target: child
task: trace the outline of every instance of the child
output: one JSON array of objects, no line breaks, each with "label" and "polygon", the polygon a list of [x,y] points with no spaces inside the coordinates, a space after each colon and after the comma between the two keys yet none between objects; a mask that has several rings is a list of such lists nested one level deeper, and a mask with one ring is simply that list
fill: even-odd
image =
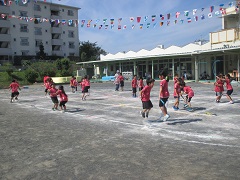
[{"label": "child", "polygon": [[185,104],[186,103],[185,107],[189,107],[187,108],[191,109],[191,103],[190,103],[193,96],[194,96],[194,92],[190,86],[186,86],[186,83],[184,82],[180,85],[183,89],[183,91],[186,95],[186,97],[185,102],[186,100]]},{"label": "child", "polygon": [[72,90],[72,93],[75,93],[75,84],[74,86],[75,77],[73,75],[70,81],[70,86]]},{"label": "child", "polygon": [[84,99],[85,95],[85,91],[84,93],[85,85],[85,81],[83,77],[80,83],[79,83],[81,87],[82,91],[82,100],[86,100]]},{"label": "child", "polygon": [[141,91],[143,89],[144,85],[142,76],[140,76],[138,82],[139,91]]},{"label": "child", "polygon": [[231,84],[231,82],[230,75],[228,74],[226,75],[225,76],[225,80],[224,80],[226,84],[227,92],[226,94],[227,98],[228,99],[230,104],[234,104],[232,99],[230,95],[233,93],[233,88]]},{"label": "child", "polygon": [[124,83],[124,76],[123,78],[122,73],[119,73],[118,79],[119,77],[121,91],[123,91]]},{"label": "child", "polygon": [[153,105],[150,99],[150,93],[152,88],[153,88],[155,80],[153,79],[147,79],[147,84],[140,92],[140,97],[142,101],[143,111],[142,109],[141,114],[143,118],[147,117],[148,119],[149,112],[153,106]]},{"label": "child", "polygon": [[19,85],[20,84],[15,81],[17,80],[12,80],[12,82],[9,86],[9,90],[11,90],[12,91],[11,96],[10,102],[12,103],[13,102],[13,98],[15,98],[15,100],[18,100],[19,93],[18,90],[21,90]]},{"label": "child", "polygon": [[45,89],[45,96],[47,96],[48,90],[51,89],[51,84],[53,83],[51,78],[49,77],[47,79],[46,78],[44,83]]},{"label": "child", "polygon": [[166,73],[163,72],[159,74],[159,77],[161,81],[160,82],[159,99],[159,106],[163,114],[163,118],[159,117],[164,121],[167,121],[168,120],[170,116],[167,112],[166,103],[168,100],[169,96],[168,85],[168,81],[164,78],[166,77]]},{"label": "child", "polygon": [[52,84],[51,85],[51,89],[48,90],[49,93],[52,101],[53,103],[53,108],[52,109],[53,111],[58,110],[58,100],[56,92],[59,90],[57,89],[56,88],[54,83]]},{"label": "child", "polygon": [[181,81],[180,78],[176,78],[179,76],[175,76],[174,79],[174,91],[173,95],[175,99],[175,102],[173,108],[175,110],[179,110],[179,100],[181,91],[180,84]]},{"label": "child", "polygon": [[60,96],[60,104],[59,105],[61,109],[61,110],[63,114],[66,110],[66,105],[65,105],[68,101],[68,97],[64,90],[64,87],[61,85],[56,93],[56,94]]},{"label": "child", "polygon": [[75,89],[76,92],[77,90],[78,83],[76,77],[74,77],[73,84],[73,85]]},{"label": "child", "polygon": [[216,82],[214,83],[215,87],[215,90],[214,88],[216,95],[216,103],[219,103],[222,96],[223,90],[224,92],[223,83],[224,85],[222,78],[222,74],[218,75],[220,76],[216,76]]},{"label": "child", "polygon": [[135,97],[136,97],[137,87],[137,77],[135,74],[132,81],[132,96]]},{"label": "child", "polygon": [[90,91],[89,93],[90,86],[90,82],[87,75],[85,75],[83,80],[84,84],[84,91],[83,96],[83,100],[86,100],[86,96],[90,96]]}]

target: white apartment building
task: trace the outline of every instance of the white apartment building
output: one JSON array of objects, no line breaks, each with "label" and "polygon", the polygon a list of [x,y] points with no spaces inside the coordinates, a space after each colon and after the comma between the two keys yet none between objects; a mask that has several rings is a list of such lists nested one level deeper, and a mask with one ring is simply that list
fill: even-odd
[{"label": "white apartment building", "polygon": [[39,51],[39,46],[41,43],[47,56],[59,56],[63,57],[74,56],[79,56],[79,42],[78,19],[78,10],[81,8],[40,1],[26,1],[25,5],[22,0],[17,4],[13,1],[5,0],[5,4],[0,4],[0,61],[13,60],[15,56],[35,56]]},{"label": "white apartment building", "polygon": [[[240,72],[240,15],[239,10],[237,10],[235,6],[225,9],[226,13],[222,14],[222,27],[219,27],[219,31],[209,33],[209,42],[205,43],[190,43],[182,47],[172,45],[172,46],[165,48],[163,44],[151,50],[147,50],[143,49],[137,52],[129,51],[125,53],[121,52],[114,54],[101,55],[99,61],[85,62],[76,63],[88,68],[93,66],[95,74],[95,76],[105,76],[104,79],[115,74],[116,70],[120,70],[122,72],[130,72],[133,74],[144,77],[146,74],[150,74],[154,78],[158,78],[158,73],[164,69],[168,70],[169,77],[174,77],[174,74],[183,75],[185,72],[192,76],[189,78],[197,81],[201,78],[201,74],[206,72],[213,80],[217,74],[221,73],[226,74],[228,73],[238,80],[240,80],[239,70]],[[238,0],[236,6],[240,1]]]}]

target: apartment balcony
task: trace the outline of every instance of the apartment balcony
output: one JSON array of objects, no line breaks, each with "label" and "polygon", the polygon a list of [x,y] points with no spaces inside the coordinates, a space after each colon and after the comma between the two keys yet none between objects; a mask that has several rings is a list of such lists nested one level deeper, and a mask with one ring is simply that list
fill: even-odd
[{"label": "apartment balcony", "polygon": [[11,40],[11,35],[9,34],[0,34],[0,40],[2,41],[6,41],[10,42]]},{"label": "apartment balcony", "polygon": [[56,15],[51,15],[51,19],[57,20],[57,19],[61,20],[62,18],[62,16]]},{"label": "apartment balcony", "polygon": [[11,53],[11,48],[1,48],[0,46],[0,54],[3,55],[10,55]]},{"label": "apartment balcony", "polygon": [[52,55],[61,56],[63,56],[63,51],[61,50],[53,50],[52,53]]},{"label": "apartment balcony", "polygon": [[[0,23],[0,27],[6,27],[10,28],[11,24],[9,20],[2,20],[1,18]],[[0,5],[0,7],[1,7],[1,6]]]},{"label": "apartment balcony", "polygon": [[0,10],[1,14],[10,14],[10,7],[6,6],[0,6]]},{"label": "apartment balcony", "polygon": [[238,29],[232,28],[233,29],[220,30],[222,31],[214,32],[210,33],[210,40],[211,44],[217,44],[227,42],[233,42],[239,40],[240,40],[240,31],[239,33]]},{"label": "apartment balcony", "polygon": [[52,27],[51,32],[53,34],[62,34],[62,28],[56,27]]},{"label": "apartment balcony", "polygon": [[63,45],[63,40],[61,39],[52,39],[52,45],[58,45],[59,46]]}]

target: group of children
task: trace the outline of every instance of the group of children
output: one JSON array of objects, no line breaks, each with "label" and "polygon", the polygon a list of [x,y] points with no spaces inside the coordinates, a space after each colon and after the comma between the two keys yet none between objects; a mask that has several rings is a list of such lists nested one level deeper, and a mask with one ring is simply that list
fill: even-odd
[{"label": "group of children", "polygon": [[[141,99],[142,103],[143,110],[141,112],[142,117],[144,118],[149,116],[149,112],[153,106],[153,105],[150,99],[150,93],[154,85],[155,80],[150,78],[146,80],[146,84],[144,87],[143,79],[141,76],[138,81],[135,74],[131,82],[132,88],[132,96],[136,98],[137,87],[139,87],[139,95]],[[66,109],[66,104],[68,101],[68,96],[65,92],[64,88],[61,84],[57,90],[56,86],[51,77],[45,75],[44,80],[45,92],[45,96],[49,95],[53,103],[52,110],[58,110],[58,104],[64,113]],[[179,110],[179,105],[180,97],[182,97],[185,103],[184,106],[187,110],[192,111],[191,102],[194,92],[191,87],[186,85],[183,78],[179,78],[177,74],[174,77],[174,90],[173,94],[175,101],[173,107],[174,110]],[[163,117],[160,117],[161,120],[166,121],[168,120],[170,116],[167,112],[166,104],[170,95],[168,89],[168,84],[169,80],[164,72],[159,74],[160,81],[159,98],[159,107],[162,112]],[[233,99],[232,101],[231,95],[233,91],[233,87],[231,85],[231,78],[229,74],[225,75],[225,79],[222,74],[216,76],[216,82],[214,83],[216,96],[216,102],[219,103],[224,91],[224,84],[226,84],[227,91],[226,96],[231,104],[233,104]],[[89,95],[90,83],[88,76],[87,75],[78,83],[74,75],[70,81],[70,85],[73,93],[77,90],[77,86],[80,85],[82,89],[82,100],[86,100],[86,96]],[[15,80],[13,80],[9,87],[12,92],[11,95],[11,103],[14,99],[18,100],[19,90],[21,90],[19,83]],[[123,88],[124,84],[122,76],[120,72],[118,78],[120,86]],[[58,99],[58,95],[60,98],[60,104]],[[185,98],[184,99],[183,94],[186,94]]]}]

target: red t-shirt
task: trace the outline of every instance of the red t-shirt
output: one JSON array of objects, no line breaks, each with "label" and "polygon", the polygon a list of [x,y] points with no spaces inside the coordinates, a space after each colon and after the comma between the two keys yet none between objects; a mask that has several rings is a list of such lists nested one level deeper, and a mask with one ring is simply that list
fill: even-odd
[{"label": "red t-shirt", "polygon": [[176,96],[174,97],[179,96],[179,94],[181,91],[180,85],[177,83],[175,83],[174,86],[174,91],[173,96]]},{"label": "red t-shirt", "polygon": [[60,101],[68,101],[68,96],[61,91],[63,90],[59,90],[55,93],[60,96]]},{"label": "red t-shirt", "polygon": [[121,75],[118,76],[119,80],[120,81],[124,81],[124,77]]},{"label": "red t-shirt", "polygon": [[223,92],[224,90],[223,85],[223,81],[219,79],[218,79],[215,84],[215,92]]},{"label": "red t-shirt", "polygon": [[160,81],[160,85],[162,88],[161,95],[160,93],[160,98],[168,98],[169,96],[168,85],[168,81],[167,83],[166,79],[162,79],[164,80]]},{"label": "red t-shirt", "polygon": [[10,89],[11,87],[12,92],[18,92],[19,86],[19,84],[15,82],[12,82],[9,86]]},{"label": "red t-shirt", "polygon": [[136,88],[137,86],[137,79],[133,79],[132,82],[132,88]]},{"label": "red t-shirt", "polygon": [[85,79],[84,82],[85,86],[90,86],[90,81],[87,79]]},{"label": "red t-shirt", "polygon": [[54,88],[51,88],[49,91],[50,95],[50,97],[57,97],[56,91],[57,93],[58,89]]},{"label": "red t-shirt", "polygon": [[150,99],[150,94],[152,87],[147,85],[142,89],[141,94],[141,100],[144,101],[149,101]]},{"label": "red t-shirt", "polygon": [[138,87],[142,88],[143,86],[144,88],[143,80],[141,78],[138,82]]},{"label": "red t-shirt", "polygon": [[79,83],[81,85],[82,91],[84,90],[85,86],[85,82],[83,81]]},{"label": "red t-shirt", "polygon": [[193,97],[194,95],[194,93],[191,87],[190,86],[186,86],[183,88],[184,92],[189,96],[187,97]]},{"label": "red t-shirt", "polygon": [[231,84],[231,83],[230,79],[225,79],[226,85],[227,90],[232,90],[233,88]]}]

